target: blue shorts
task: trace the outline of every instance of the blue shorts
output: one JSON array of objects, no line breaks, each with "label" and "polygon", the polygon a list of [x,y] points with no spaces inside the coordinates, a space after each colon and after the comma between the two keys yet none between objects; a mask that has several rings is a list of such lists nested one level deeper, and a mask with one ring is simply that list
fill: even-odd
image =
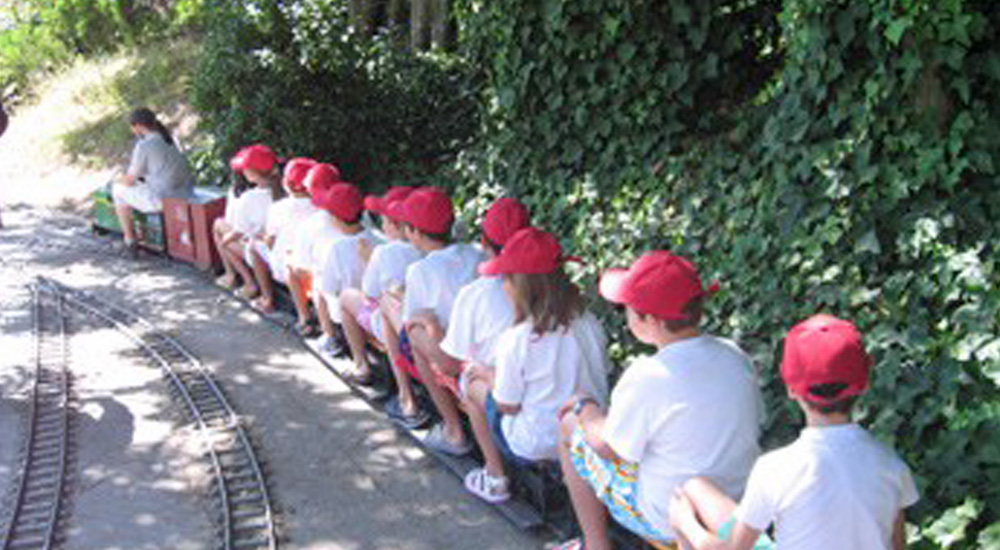
[{"label": "blue shorts", "polygon": [[602,458],[586,443],[582,429],[578,426],[573,433],[570,451],[571,460],[577,473],[588,483],[616,521],[630,531],[648,541],[662,543],[673,543],[673,538],[661,532],[646,519],[638,508],[637,499],[637,464],[619,459],[609,460]]},{"label": "blue shorts", "polygon": [[486,416],[489,428],[495,443],[498,449],[505,460],[516,466],[521,467],[528,466],[534,462],[516,455],[510,447],[502,430],[501,423],[503,416],[490,392],[486,399]]}]

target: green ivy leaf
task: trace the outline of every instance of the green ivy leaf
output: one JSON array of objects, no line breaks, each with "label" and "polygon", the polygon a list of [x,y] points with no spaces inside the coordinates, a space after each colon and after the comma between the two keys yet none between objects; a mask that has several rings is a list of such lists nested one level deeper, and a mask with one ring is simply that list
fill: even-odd
[{"label": "green ivy leaf", "polygon": [[911,17],[907,16],[895,19],[887,26],[884,35],[892,44],[898,46],[904,33],[913,25],[913,21]]}]

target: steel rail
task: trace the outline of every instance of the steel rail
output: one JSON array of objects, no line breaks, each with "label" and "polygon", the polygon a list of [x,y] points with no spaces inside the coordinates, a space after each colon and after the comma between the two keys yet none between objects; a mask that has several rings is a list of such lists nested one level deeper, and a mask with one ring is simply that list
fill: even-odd
[{"label": "steel rail", "polygon": [[[277,540],[273,511],[263,473],[242,423],[217,384],[200,361],[176,340],[158,330],[147,320],[122,308],[52,280],[46,279],[71,306],[101,319],[127,337],[158,365],[184,403],[210,459],[216,485],[216,492],[222,512],[220,519],[223,548],[230,550],[253,548],[277,549]],[[244,505],[261,511],[257,513],[242,511],[239,518],[234,517],[237,508]],[[233,481],[250,478],[250,484],[238,484]],[[231,461],[224,460],[224,456],[237,458]]]},{"label": "steel rail", "polygon": [[[70,410],[69,350],[63,299],[56,295],[56,326],[47,328],[41,287],[37,284],[31,286],[32,302],[32,326],[35,368],[35,383],[32,393],[27,441],[10,523],[6,531],[2,548],[6,550],[51,549],[56,545],[67,498],[67,483],[71,437]],[[56,342],[49,342],[44,333],[49,331],[56,332]],[[58,347],[54,350],[48,349],[49,345]],[[52,351],[56,357],[50,358]]]}]

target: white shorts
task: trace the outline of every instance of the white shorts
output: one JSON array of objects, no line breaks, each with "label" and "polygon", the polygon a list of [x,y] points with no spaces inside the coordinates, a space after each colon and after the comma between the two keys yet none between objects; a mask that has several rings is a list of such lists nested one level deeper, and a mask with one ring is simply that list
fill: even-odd
[{"label": "white shorts", "polygon": [[127,186],[123,184],[117,183],[112,186],[112,196],[116,204],[126,204],[144,213],[148,213],[161,212],[163,208],[162,201],[152,190],[148,185],[139,182],[131,186]]},{"label": "white shorts", "polygon": [[277,251],[268,248],[262,240],[256,239],[251,239],[246,244],[244,251],[244,258],[248,265],[253,266],[253,257],[250,250],[255,250],[268,266],[274,280],[283,284],[287,284],[287,274],[285,256]]}]

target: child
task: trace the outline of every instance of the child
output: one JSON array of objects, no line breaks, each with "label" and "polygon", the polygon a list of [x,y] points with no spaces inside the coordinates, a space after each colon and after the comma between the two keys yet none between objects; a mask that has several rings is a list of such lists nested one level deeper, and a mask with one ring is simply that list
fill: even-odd
[{"label": "child", "polygon": [[603,405],[607,396],[608,363],[605,355],[606,337],[596,317],[586,311],[579,290],[564,273],[562,249],[553,235],[534,228],[524,228],[511,237],[498,257],[483,264],[479,271],[485,275],[503,275],[503,288],[515,308],[515,325],[504,332],[498,341],[495,372],[475,365],[469,375],[467,396],[464,402],[478,443],[485,459],[485,467],[471,470],[465,478],[465,486],[470,492],[491,503],[501,502],[510,497],[503,457],[520,463],[558,458],[559,422],[557,414],[562,404],[574,394],[585,394]]},{"label": "child", "polygon": [[796,442],[763,455],[754,466],[739,506],[707,479],[695,478],[676,492],[670,509],[671,522],[689,549],[743,549],[772,547],[761,533],[773,522],[777,547],[786,550],[900,550],[906,547],[904,510],[919,499],[910,470],[895,453],[850,419],[854,400],[867,389],[871,360],[865,351],[860,334],[852,323],[822,313],[795,326],[785,338],[781,374],[790,395],[805,415],[806,425]]},{"label": "child", "polygon": [[[514,308],[503,289],[501,277],[484,275],[462,287],[455,298],[447,331],[430,315],[423,316],[421,323],[412,323],[407,333],[412,346],[420,350],[422,363],[427,372],[419,371],[424,383],[447,389],[435,402],[443,420],[440,434],[464,433],[458,406],[457,396],[462,393],[457,378],[462,372],[464,363],[492,369],[494,364],[494,348],[499,335],[512,325],[514,320]],[[501,198],[488,209],[483,220],[483,235],[481,242],[489,261],[502,251],[503,246],[514,233],[528,226],[529,218],[527,208],[515,199]]]},{"label": "child", "polygon": [[589,550],[610,549],[607,527],[607,512],[632,532],[649,541],[671,543],[675,537],[670,527],[669,506],[673,489],[697,474],[712,477],[731,495],[741,495],[749,470],[759,453],[758,441],[761,406],[757,381],[749,358],[733,343],[699,332],[703,299],[716,288],[705,290],[693,265],[685,259],[665,251],[647,252],[628,269],[611,269],[600,280],[600,293],[608,300],[625,305],[628,328],[639,341],[659,348],[655,355],[639,358],[624,371],[612,394],[609,408],[605,411],[590,395],[578,395],[562,408],[564,444],[560,446],[560,463],[576,516],[583,531],[584,541],[571,540],[559,547],[564,549],[585,547]]},{"label": "child", "polygon": [[231,167],[234,171],[241,172],[254,187],[240,195],[233,207],[232,227],[227,233],[220,235],[216,242],[220,256],[228,267],[227,278],[220,283],[227,288],[233,288],[235,284],[234,271],[243,282],[242,296],[247,299],[255,298],[259,293],[259,289],[247,263],[244,261],[246,248],[251,239],[262,234],[266,224],[267,213],[271,203],[282,196],[278,176],[278,157],[267,145],[253,145],[240,150],[231,161]]},{"label": "child", "polygon": [[[382,197],[370,196],[365,199],[366,209],[380,215],[383,234],[388,241],[378,245],[369,254],[360,289],[346,288],[340,293],[340,301],[343,318],[342,325],[356,368],[346,376],[355,384],[370,385],[373,380],[365,351],[366,335],[371,334],[381,342],[385,342],[382,319],[378,309],[379,299],[392,288],[401,288],[405,282],[406,269],[413,263],[421,259],[424,255],[406,240],[401,219],[402,204],[412,191],[411,187],[399,186],[391,189]],[[364,260],[366,255],[363,245],[359,252]]]},{"label": "child", "polygon": [[313,204],[318,209],[306,219],[297,225],[292,236],[292,246],[288,260],[287,281],[296,311],[298,320],[295,329],[303,337],[314,337],[318,335],[318,330],[313,321],[309,303],[309,294],[312,287],[312,274],[317,262],[314,253],[314,248],[319,240],[325,240],[337,235],[332,223],[332,216],[320,206],[326,191],[340,181],[340,172],[335,166],[325,163],[316,163],[307,173],[304,183],[311,195]]},{"label": "child", "polygon": [[360,252],[363,247],[371,246],[377,240],[371,231],[362,227],[363,198],[359,189],[352,184],[341,182],[333,186],[324,196],[324,206],[333,218],[333,224],[340,235],[331,240],[322,262],[322,269],[314,274],[319,285],[318,315],[322,329],[329,342],[335,338],[334,324],[340,324],[342,319],[339,296],[344,289],[360,289],[365,264]]},{"label": "child", "polygon": [[294,158],[287,163],[284,170],[283,185],[290,196],[272,204],[268,212],[265,230],[262,238],[254,240],[248,248],[248,262],[252,266],[254,276],[261,291],[261,295],[253,304],[257,310],[267,313],[274,312],[274,293],[273,280],[283,283],[287,282],[287,260],[295,227],[317,210],[304,184],[305,177],[316,161],[305,158]]},{"label": "child", "polygon": [[[402,298],[390,292],[380,304],[386,328],[387,349],[389,353],[398,390],[398,400],[388,406],[388,414],[409,428],[419,426],[427,422],[426,412],[420,410],[414,397],[409,376],[415,375],[425,382],[431,379],[430,368],[426,358],[426,349],[413,346],[414,370],[401,357],[399,333],[405,329],[407,333],[426,321],[431,320],[446,329],[454,300],[460,288],[475,277],[476,269],[482,258],[480,252],[472,245],[452,243],[450,235],[454,217],[451,200],[443,190],[430,187],[419,189],[410,194],[404,203],[402,211],[406,237],[414,247],[427,255],[407,268],[405,290]],[[461,432],[444,434],[440,427],[428,434],[427,444],[433,448],[453,454],[463,454],[471,448]],[[432,383],[425,385],[435,405],[446,402],[445,390]]]}]

